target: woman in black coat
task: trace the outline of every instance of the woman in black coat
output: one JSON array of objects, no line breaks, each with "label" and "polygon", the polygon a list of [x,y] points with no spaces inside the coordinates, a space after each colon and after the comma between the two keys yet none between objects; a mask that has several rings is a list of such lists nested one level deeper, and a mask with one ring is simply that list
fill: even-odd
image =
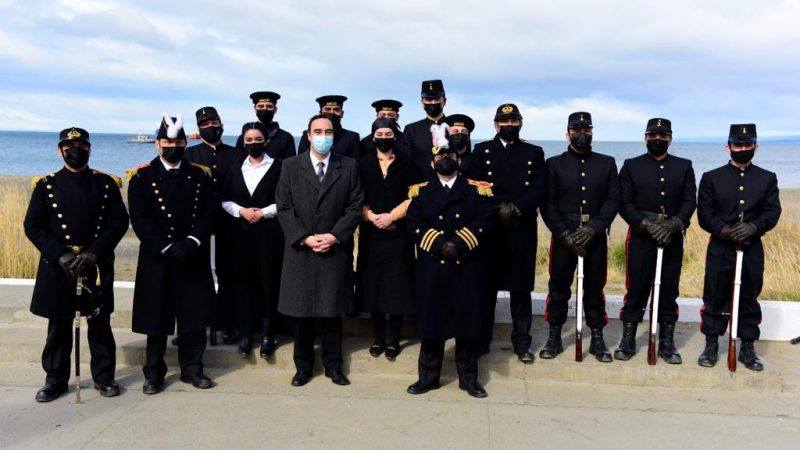
[{"label": "woman in black coat", "polygon": [[[399,340],[403,316],[414,313],[414,261],[413,246],[405,232],[405,215],[409,203],[408,196],[409,187],[424,180],[424,176],[412,160],[405,155],[395,153],[394,125],[389,119],[378,119],[372,124],[373,140],[373,151],[359,161],[359,171],[364,189],[365,201],[360,229],[357,268],[357,297],[361,310],[372,314],[374,341],[369,350],[372,356],[377,357],[385,351],[387,359],[394,359],[400,352]],[[388,337],[386,327],[386,314],[389,315]]]},{"label": "woman in black coat", "polygon": [[271,158],[266,151],[269,144],[265,127],[259,122],[244,124],[242,131],[244,149],[247,155],[231,168],[221,195],[223,209],[234,218],[232,237],[233,266],[235,283],[235,312],[237,325],[241,338],[238,350],[239,356],[248,357],[252,346],[252,336],[255,326],[260,326],[262,334],[260,355],[265,358],[275,351],[274,327],[280,282],[281,264],[283,253],[284,237],[276,216],[275,193],[281,169],[282,160]]}]

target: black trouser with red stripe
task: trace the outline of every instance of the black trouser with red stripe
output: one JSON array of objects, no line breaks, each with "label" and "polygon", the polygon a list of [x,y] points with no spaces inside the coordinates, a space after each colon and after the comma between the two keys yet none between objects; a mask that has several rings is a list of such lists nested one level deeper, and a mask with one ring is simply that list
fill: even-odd
[{"label": "black trouser with red stripe", "polygon": [[[707,250],[703,297],[703,306],[701,310],[701,333],[708,335],[723,335],[728,330],[736,257],[735,245],[711,239]],[[744,340],[757,340],[760,336],[759,325],[762,317],[760,305],[757,300],[763,285],[764,257],[763,246],[759,240],[744,248],[739,304],[738,337]]]},{"label": "black trouser with red stripe", "polygon": [[[607,238],[605,233],[600,233],[587,245],[587,254],[584,259],[583,303],[586,323],[592,329],[602,329],[606,324],[608,319],[605,310],[605,296],[603,291],[607,278]],[[571,296],[571,287],[573,283],[578,261],[578,257],[563,245],[557,237],[551,237],[549,273],[550,277],[548,285],[549,289],[545,314],[545,319],[551,324],[561,326],[567,321],[568,303]]]},{"label": "black trouser with red stripe", "polygon": [[[629,228],[626,243],[626,293],[623,306],[620,311],[620,320],[628,322],[641,322],[648,305],[653,284],[656,266],[657,248],[656,242],[647,235],[641,235]],[[669,245],[665,246],[663,254],[658,315],[658,322],[674,322],[678,320],[679,310],[677,301],[683,253],[683,234],[676,234]]]}]

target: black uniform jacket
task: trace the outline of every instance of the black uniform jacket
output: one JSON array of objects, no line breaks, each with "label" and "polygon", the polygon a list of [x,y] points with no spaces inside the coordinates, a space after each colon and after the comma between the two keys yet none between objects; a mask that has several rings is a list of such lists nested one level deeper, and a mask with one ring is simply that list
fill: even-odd
[{"label": "black uniform jacket", "polygon": [[86,282],[93,294],[83,291],[81,309],[84,316],[100,305],[103,314],[114,311],[113,284],[114,249],[128,229],[128,216],[121,198],[119,178],[88,168],[76,174],[62,167],[58,172],[34,179],[33,193],[24,221],[25,234],[41,253],[30,310],[33,314],[52,319],[67,319],[74,316],[76,308],[75,280],[70,280],[58,264],[59,257],[76,246],[82,251],[94,252],[98,259],[99,278],[96,270],[90,270],[86,277]]}]

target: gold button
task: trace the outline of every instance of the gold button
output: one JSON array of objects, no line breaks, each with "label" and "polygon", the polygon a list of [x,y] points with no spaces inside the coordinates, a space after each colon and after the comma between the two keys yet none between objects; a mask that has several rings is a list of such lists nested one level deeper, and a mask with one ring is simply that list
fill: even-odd
[{"label": "gold button", "polygon": [[197,209],[197,205],[195,205],[194,204],[193,209]]},{"label": "gold button", "polygon": [[175,229],[172,225],[170,228],[171,231],[174,231]]},{"label": "gold button", "polygon": [[62,229],[66,229],[67,227],[67,225],[66,224],[62,224],[61,227]]},{"label": "gold button", "polygon": [[57,203],[53,203],[52,206],[53,208],[57,208],[58,207]]},{"label": "gold button", "polygon": [[57,215],[58,218],[63,218],[63,214],[60,213],[58,214]]},{"label": "gold button", "polygon": [[586,175],[585,172],[582,172],[581,175],[583,177],[587,176]]},{"label": "gold button", "polygon": [[51,193],[49,194],[48,195],[49,198],[53,198],[55,196]]},{"label": "gold button", "polygon": [[96,239],[99,235],[98,234],[94,234],[94,236]]},{"label": "gold button", "polygon": [[157,184],[154,182],[152,182],[152,186],[156,186]]},{"label": "gold button", "polygon": [[459,265],[460,265],[460,261],[456,261],[456,264]]},{"label": "gold button", "polygon": [[490,153],[490,150],[489,149],[485,149],[485,153],[488,154]]},{"label": "gold button", "polygon": [[743,186],[739,186],[739,190],[742,191],[744,190],[744,187]]},{"label": "gold button", "polygon": [[105,209],[105,205],[101,205],[101,210],[104,209]]},{"label": "gold button", "polygon": [[214,182],[216,183],[218,181],[217,178],[214,178],[213,181]]},{"label": "gold button", "polygon": [[158,202],[163,202],[163,198],[158,198]]},{"label": "gold button", "polygon": [[743,173],[742,171],[740,174],[740,177],[744,177],[745,175],[744,171]]},{"label": "gold button", "polygon": [[95,228],[98,230],[102,229],[101,228],[101,226],[99,225]]},{"label": "gold button", "polygon": [[528,164],[529,166],[532,165],[532,161],[528,161]]},{"label": "gold button", "polygon": [[525,186],[529,186],[530,184],[527,180],[524,184]]},{"label": "gold button", "polygon": [[488,165],[492,164],[491,163],[491,161],[487,160],[486,163]]},{"label": "gold button", "polygon": [[660,167],[659,165],[660,169],[664,169],[664,165],[660,165]]},{"label": "gold button", "polygon": [[581,186],[581,190],[584,191],[586,190],[586,186]]},{"label": "gold button", "polygon": [[170,234],[168,234],[168,238],[170,238],[171,240],[172,236],[171,234]]},{"label": "gold button", "polygon": [[420,229],[416,228],[418,229],[415,230],[418,235],[420,233]]},{"label": "gold button", "polygon": [[48,185],[50,184],[46,185],[47,190],[48,189],[52,189],[52,185]]},{"label": "gold button", "polygon": [[200,188],[201,187],[201,183],[197,183],[197,188]]},{"label": "gold button", "polygon": [[744,201],[743,199],[738,202],[743,205],[744,203],[745,205],[745,199]]},{"label": "gold button", "polygon": [[582,204],[586,204],[588,202],[586,200],[582,200]]},{"label": "gold button", "polygon": [[585,161],[583,158],[581,161],[582,164],[586,162]]},{"label": "gold button", "polygon": [[108,197],[107,193],[105,196],[104,194],[104,198],[108,198]]},{"label": "gold button", "polygon": [[71,238],[71,236],[70,235],[66,235],[65,238],[66,240],[70,240]]},{"label": "gold button", "polygon": [[443,220],[443,216],[441,215],[439,215],[438,218],[439,220]]},{"label": "gold button", "polygon": [[529,175],[533,172],[529,170],[529,171],[526,172],[528,173]]},{"label": "gold button", "polygon": [[99,216],[98,220],[102,221],[103,219],[103,217],[101,216]]},{"label": "gold button", "polygon": [[161,210],[165,210],[166,209],[165,206],[162,205],[161,208]]},{"label": "gold button", "polygon": [[200,199],[197,197],[195,197],[194,200],[197,201]]},{"label": "gold button", "polygon": [[217,165],[215,164],[211,166],[213,167],[211,168],[216,169],[217,167]]},{"label": "gold button", "polygon": [[109,185],[107,183],[105,186],[105,189],[109,189]]},{"label": "gold button", "polygon": [[455,218],[458,218],[456,219],[460,218],[460,214],[456,213],[455,216]]},{"label": "gold button", "polygon": [[662,195],[660,196],[665,196],[665,192],[662,191],[660,194]]},{"label": "gold button", "polygon": [[486,173],[488,174],[486,175],[491,176],[492,174],[492,172],[490,171]]},{"label": "gold button", "polygon": [[660,178],[660,181],[663,182],[665,181],[665,178],[661,177],[663,178]]},{"label": "gold button", "polygon": [[159,194],[160,191],[156,189],[155,191],[154,189],[154,192],[155,194]]},{"label": "gold button", "polygon": [[172,214],[170,213],[168,213],[167,216],[168,218],[172,218]]},{"label": "gold button", "polygon": [[440,262],[442,265],[446,263],[444,262],[446,261],[442,260]]},{"label": "gold button", "polygon": [[196,214],[192,214],[192,218],[196,218]]},{"label": "gold button", "polygon": [[482,230],[484,229],[480,228],[478,229],[479,233],[482,233],[484,231]]}]

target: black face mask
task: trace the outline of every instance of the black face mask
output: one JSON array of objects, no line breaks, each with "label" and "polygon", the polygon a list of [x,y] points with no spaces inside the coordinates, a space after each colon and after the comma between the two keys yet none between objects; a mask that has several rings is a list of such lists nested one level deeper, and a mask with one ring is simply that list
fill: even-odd
[{"label": "black face mask", "polygon": [[80,169],[84,167],[88,164],[89,156],[89,151],[85,149],[78,147],[70,147],[62,150],[63,158],[67,166],[75,170]]},{"label": "black face mask", "polygon": [[333,113],[322,113],[331,120],[333,126],[334,132],[338,132],[342,129],[341,122],[341,117]]},{"label": "black face mask", "polygon": [[498,134],[500,138],[507,142],[512,142],[518,140],[521,127],[514,125],[500,125],[499,128]]},{"label": "black face mask", "polygon": [[437,117],[443,112],[443,107],[442,103],[434,103],[432,104],[424,104],[424,109],[427,115],[431,117]]},{"label": "black face mask", "polygon": [[266,124],[271,123],[274,117],[275,112],[276,111],[272,110],[260,109],[262,110],[256,110],[256,115],[259,121],[262,123]]},{"label": "black face mask", "polygon": [[254,158],[258,158],[262,156],[265,152],[266,147],[266,143],[252,143],[248,144],[244,144],[244,148],[248,155]]},{"label": "black face mask", "polygon": [[374,138],[374,142],[375,146],[380,152],[385,153],[392,150],[394,148],[396,140],[395,138]]},{"label": "black face mask", "polygon": [[750,162],[753,158],[755,153],[755,149],[749,149],[751,150],[731,151],[730,154],[731,159],[737,163],[742,164],[746,164]]},{"label": "black face mask", "polygon": [[223,132],[223,128],[220,126],[212,126],[208,127],[199,129],[199,133],[202,139],[207,142],[213,144],[219,142],[222,136]]},{"label": "black face mask", "polygon": [[593,135],[582,132],[577,132],[573,133],[570,133],[570,139],[572,147],[579,152],[585,152],[591,150],[592,136]]},{"label": "black face mask", "polygon": [[458,151],[464,149],[468,145],[469,141],[469,134],[450,134],[449,140],[450,146],[454,149]]},{"label": "black face mask", "polygon": [[183,157],[185,150],[185,146],[175,146],[173,147],[162,147],[162,157],[168,162],[172,164],[178,163]]},{"label": "black face mask", "polygon": [[449,176],[456,172],[458,168],[458,163],[454,160],[448,157],[449,158],[444,158],[434,163],[434,170],[439,174],[443,176]]},{"label": "black face mask", "polygon": [[659,157],[663,156],[667,152],[669,145],[669,141],[662,139],[654,139],[646,141],[646,146],[648,151],[651,155],[655,157]]}]

